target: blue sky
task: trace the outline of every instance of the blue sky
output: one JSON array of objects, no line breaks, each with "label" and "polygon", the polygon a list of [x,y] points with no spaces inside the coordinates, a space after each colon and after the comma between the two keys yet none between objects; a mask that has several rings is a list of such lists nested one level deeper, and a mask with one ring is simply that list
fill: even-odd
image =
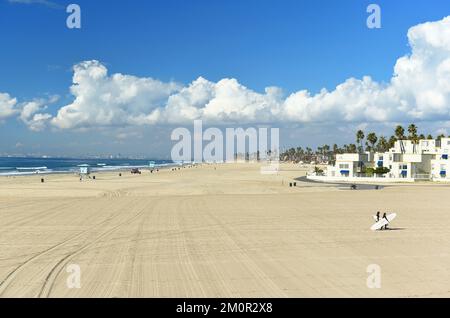
[{"label": "blue sky", "polygon": [[[165,83],[174,82],[187,85],[200,76],[215,83],[225,78],[236,78],[239,83],[257,93],[264,94],[265,87],[276,86],[282,89],[284,96],[306,89],[313,95],[325,88],[331,91],[338,85],[353,77],[359,79],[368,74],[377,83],[388,83],[391,79],[397,59],[411,52],[407,36],[408,29],[421,23],[441,20],[450,13],[448,0],[409,1],[405,0],[387,1],[327,0],[311,1],[289,0],[217,0],[213,1],[193,0],[145,0],[117,1],[95,0],[83,1],[52,1],[62,7],[51,6],[43,0],[38,3],[12,3],[8,0],[0,0],[0,93],[7,93],[18,100],[18,105],[36,99],[46,99],[53,95],[60,96],[57,102],[47,105],[46,112],[55,117],[60,108],[73,102],[74,98],[70,91],[73,73],[72,67],[82,61],[97,60],[108,69],[108,74],[120,73],[142,78],[150,77]],[[107,152],[138,153],[141,141],[116,142],[106,130],[118,129],[115,124],[99,133],[84,131],[48,128],[40,131],[31,131],[17,118],[9,117],[0,124],[0,142],[0,152],[36,152],[75,155],[85,152]],[[352,142],[352,134],[345,134],[332,140],[336,126],[320,126],[319,133],[302,138],[314,143]],[[79,4],[82,11],[82,29],[70,31],[65,24],[67,15],[65,7],[72,2]],[[375,30],[366,28],[366,6],[375,2],[382,8],[382,28]],[[170,130],[167,125],[149,125],[137,128],[142,139],[151,141],[154,136],[164,137]],[[285,145],[293,144],[308,125],[295,123],[287,125]],[[145,152],[150,155],[164,156],[168,149],[162,146]],[[368,120],[350,121],[352,125],[367,124]],[[374,127],[380,128],[381,119]],[[310,127],[318,126],[311,120]],[[133,129],[121,127],[129,132]],[[425,122],[432,120],[424,117]]]}]

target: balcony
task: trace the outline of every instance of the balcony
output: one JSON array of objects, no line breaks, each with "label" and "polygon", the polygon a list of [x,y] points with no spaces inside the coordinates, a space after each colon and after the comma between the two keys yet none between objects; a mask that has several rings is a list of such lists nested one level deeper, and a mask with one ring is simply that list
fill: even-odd
[{"label": "balcony", "polygon": [[402,162],[414,163],[418,163],[422,162],[422,155],[418,154],[403,154],[403,160]]},{"label": "balcony", "polygon": [[343,154],[338,154],[336,157],[336,161],[349,162],[367,162],[368,160],[369,159],[367,154],[366,154],[347,153]]}]

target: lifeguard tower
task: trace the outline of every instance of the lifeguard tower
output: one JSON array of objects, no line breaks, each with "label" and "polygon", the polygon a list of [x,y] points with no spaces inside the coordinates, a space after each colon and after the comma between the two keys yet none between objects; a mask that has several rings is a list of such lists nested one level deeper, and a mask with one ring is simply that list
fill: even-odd
[{"label": "lifeguard tower", "polygon": [[86,164],[85,164],[77,166],[79,167],[80,182],[83,178],[91,176],[90,175],[91,171],[90,165]]}]

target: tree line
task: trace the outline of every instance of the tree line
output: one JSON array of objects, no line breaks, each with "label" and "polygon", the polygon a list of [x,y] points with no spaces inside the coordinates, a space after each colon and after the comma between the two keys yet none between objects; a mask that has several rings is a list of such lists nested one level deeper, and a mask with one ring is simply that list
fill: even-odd
[{"label": "tree line", "polygon": [[[326,162],[333,161],[337,154],[350,153],[362,153],[366,151],[383,153],[394,147],[395,142],[399,140],[411,140],[414,145],[418,144],[419,140],[426,139],[430,140],[434,139],[430,133],[426,135],[422,133],[419,134],[418,127],[414,124],[410,124],[406,129],[400,125],[396,126],[393,135],[387,137],[382,135],[378,136],[375,132],[370,132],[366,134],[363,130],[359,130],[356,132],[355,139],[356,143],[345,144],[341,147],[336,144],[332,146],[328,145],[319,146],[314,150],[309,147],[304,148],[300,147],[292,148],[288,149],[280,154],[280,161],[305,162]],[[438,140],[446,137],[443,133],[435,138]]]}]

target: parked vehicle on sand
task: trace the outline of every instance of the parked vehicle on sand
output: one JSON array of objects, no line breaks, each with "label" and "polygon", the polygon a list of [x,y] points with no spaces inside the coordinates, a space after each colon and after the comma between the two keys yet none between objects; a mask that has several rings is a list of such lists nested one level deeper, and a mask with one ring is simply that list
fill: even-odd
[{"label": "parked vehicle on sand", "polygon": [[141,171],[139,170],[140,169],[134,168],[131,170],[131,174],[141,174]]}]

